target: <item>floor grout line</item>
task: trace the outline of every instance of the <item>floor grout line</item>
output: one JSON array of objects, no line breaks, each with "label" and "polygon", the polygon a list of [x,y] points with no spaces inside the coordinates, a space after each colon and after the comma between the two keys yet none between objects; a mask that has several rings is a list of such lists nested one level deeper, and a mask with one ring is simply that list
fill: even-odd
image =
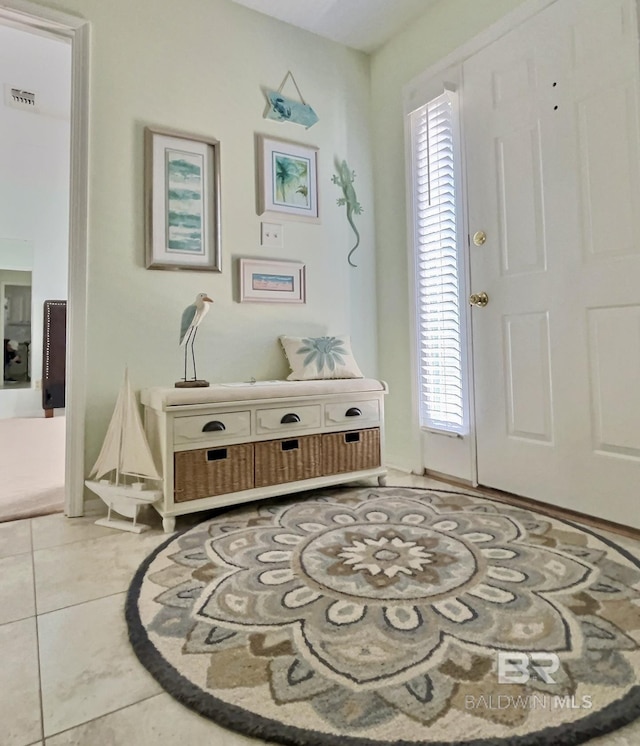
[{"label": "floor grout line", "polygon": [[[107,534],[75,539],[60,544],[56,544],[49,546],[39,547],[32,550],[34,554],[38,552],[48,551],[75,544],[88,541],[95,541],[119,535],[114,533],[109,533]],[[151,533],[146,535],[152,535]]]},{"label": "floor grout line", "polygon": [[61,607],[41,612],[37,611],[35,616],[41,617],[56,613],[60,611],[77,607],[90,603],[102,600],[102,599],[111,598],[120,595],[126,594],[128,591],[129,585],[125,589],[93,598],[86,599],[75,603],[71,603]]},{"label": "floor grout line", "polygon": [[[70,732],[78,728],[80,728],[98,720],[138,705],[142,703],[164,695],[170,696],[164,689],[162,691],[140,699],[107,712],[83,722],[53,733],[47,735],[46,738],[53,738],[62,734]],[[45,737],[43,735],[43,742]]]},{"label": "floor grout line", "polygon": [[40,723],[41,743],[45,744],[44,727],[43,688],[42,681],[42,671],[41,658],[40,641],[38,617],[37,612],[36,573],[33,546],[33,522],[31,521],[29,526],[32,551],[31,554],[32,563],[33,595],[35,618],[36,654],[37,664],[38,686],[38,694],[40,713]]}]

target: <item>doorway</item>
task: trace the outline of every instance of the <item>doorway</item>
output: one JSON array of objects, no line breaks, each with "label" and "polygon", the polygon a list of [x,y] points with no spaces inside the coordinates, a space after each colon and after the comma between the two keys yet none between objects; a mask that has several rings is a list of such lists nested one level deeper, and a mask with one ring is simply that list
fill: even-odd
[{"label": "doorway", "polygon": [[[69,193],[68,226],[68,261],[63,270],[67,277],[69,309],[67,320],[66,408],[65,513],[69,516],[83,515],[85,383],[85,362],[82,352],[85,333],[87,267],[88,181],[89,24],[86,20],[37,5],[26,0],[0,0],[0,27],[19,30],[69,44],[71,48],[71,75]],[[31,347],[32,372],[38,370],[36,351]]]}]

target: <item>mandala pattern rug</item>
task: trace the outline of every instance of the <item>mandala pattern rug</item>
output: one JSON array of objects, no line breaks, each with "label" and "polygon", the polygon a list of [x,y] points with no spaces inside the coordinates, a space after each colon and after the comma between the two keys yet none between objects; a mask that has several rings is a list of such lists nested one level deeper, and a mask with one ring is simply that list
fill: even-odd
[{"label": "mandala pattern rug", "polygon": [[185,705],[226,727],[264,740],[295,746],[537,745],[568,746],[614,730],[640,716],[640,561],[615,543],[575,524],[465,493],[390,487],[330,490],[233,509],[169,539],[142,564],[129,589],[126,612],[132,644],[141,662],[168,692]]}]

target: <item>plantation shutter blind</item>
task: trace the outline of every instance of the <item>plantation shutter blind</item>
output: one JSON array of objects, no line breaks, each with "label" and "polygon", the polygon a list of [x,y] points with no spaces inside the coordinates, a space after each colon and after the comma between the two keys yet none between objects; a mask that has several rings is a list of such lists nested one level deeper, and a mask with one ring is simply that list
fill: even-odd
[{"label": "plantation shutter blind", "polygon": [[458,251],[457,239],[453,101],[453,93],[445,92],[411,114],[411,126],[413,173],[414,231],[417,308],[419,397],[419,417],[421,426],[433,430],[461,434],[464,428],[464,415]]}]

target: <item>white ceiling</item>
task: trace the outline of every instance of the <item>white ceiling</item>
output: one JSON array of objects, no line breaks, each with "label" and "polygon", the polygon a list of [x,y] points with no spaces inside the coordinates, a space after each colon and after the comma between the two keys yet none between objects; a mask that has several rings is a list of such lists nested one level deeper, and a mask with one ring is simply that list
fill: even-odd
[{"label": "white ceiling", "polygon": [[356,49],[371,53],[380,47],[390,38],[426,12],[437,0],[233,0],[238,3],[254,10]]}]

